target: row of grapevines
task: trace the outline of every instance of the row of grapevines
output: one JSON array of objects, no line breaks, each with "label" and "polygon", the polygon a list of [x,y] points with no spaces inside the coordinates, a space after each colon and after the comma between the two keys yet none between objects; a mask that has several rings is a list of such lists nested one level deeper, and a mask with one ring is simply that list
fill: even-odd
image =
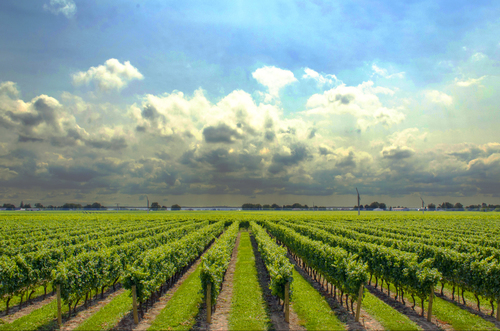
[{"label": "row of grapevines", "polygon": [[[24,293],[37,286],[46,286],[52,279],[52,273],[60,263],[72,258],[75,251],[74,247],[64,247],[38,251],[22,255],[17,255],[12,257],[2,256],[0,260],[0,296],[10,297]],[[128,256],[127,250],[133,251],[134,247],[150,247],[167,241],[178,230],[172,230],[161,233],[155,236],[143,238],[139,238],[130,242],[124,241],[125,244],[120,245],[119,256],[122,259]],[[197,224],[184,226],[190,229]],[[97,245],[94,251],[102,247]],[[171,228],[178,224],[172,224]],[[201,222],[198,227],[202,226]],[[92,245],[87,248],[92,248]]]},{"label": "row of grapevines", "polygon": [[128,266],[135,262],[143,252],[151,250],[160,245],[165,245],[176,241],[203,227],[207,227],[207,222],[198,222],[171,230],[154,237],[140,239],[132,242],[93,252],[83,253],[58,264],[56,269],[52,273],[53,284],[61,286],[61,297],[66,303],[70,303],[76,302],[93,289],[111,285],[121,277]]},{"label": "row of grapevines", "polygon": [[183,268],[196,259],[209,243],[213,241],[224,229],[225,221],[220,221],[198,231],[189,233],[180,240],[146,251],[137,258],[132,266],[128,267],[122,282],[125,288],[130,289],[135,284],[138,302],[143,302],[155,292],[169,279],[179,270]]},{"label": "row of grapevines", "polygon": [[212,303],[214,305],[219,294],[225,273],[229,265],[239,229],[239,222],[236,221],[226,230],[222,236],[221,235],[210,249],[201,259],[201,270],[200,277],[205,295],[207,290],[207,285],[211,283],[211,297]]},{"label": "row of grapevines", "polygon": [[340,230],[334,226],[324,226],[322,228],[331,233],[337,234],[342,233],[346,237],[355,239],[359,241],[373,243],[403,251],[417,254],[419,260],[432,259],[432,266],[438,270],[442,275],[445,281],[470,291],[477,295],[481,295],[491,299],[500,299],[500,286],[498,286],[500,277],[500,271],[499,256],[495,254],[489,257],[482,248],[478,248],[477,252],[470,254],[458,252],[452,249],[429,245],[408,240],[398,240],[361,234],[349,233],[349,230]]},{"label": "row of grapevines", "polygon": [[0,248],[0,254],[11,256],[18,254],[25,254],[44,249],[68,247],[65,251],[70,255],[75,255],[81,252],[91,250],[97,250],[103,247],[107,247],[138,238],[157,234],[162,232],[171,227],[173,223],[164,223],[159,225],[153,226],[120,227],[117,229],[115,224],[113,229],[106,231],[99,231],[95,233],[76,236],[62,236],[56,239],[31,243],[23,245],[12,245]]},{"label": "row of grapevines", "polygon": [[[408,251],[399,247],[409,242],[426,246],[432,246],[441,247],[444,249],[448,248],[456,252],[474,254],[474,259],[478,258],[483,259],[493,255],[496,259],[500,259],[500,250],[492,247],[488,247],[467,243],[462,241],[457,243],[455,240],[448,240],[433,238],[429,238],[411,237],[404,235],[392,233],[386,233],[379,231],[353,227],[349,228],[333,224],[326,225],[323,223],[315,222],[310,224],[327,231],[333,234],[342,236],[348,238],[355,239],[378,244],[403,250]],[[302,222],[301,224],[306,224]]]},{"label": "row of grapevines", "polygon": [[333,235],[325,231],[313,227],[284,222],[283,224],[292,229],[315,240],[319,240],[334,247],[339,246],[353,253],[358,255],[361,260],[367,263],[369,271],[377,277],[382,277],[399,288],[403,288],[424,300],[430,293],[431,287],[436,285],[442,277],[438,270],[432,267],[433,259],[426,259],[420,263],[417,254],[407,252],[403,252],[389,247],[358,241],[338,236]]},{"label": "row of grapevines", "polygon": [[292,275],[293,267],[287,257],[287,250],[284,248],[277,245],[275,241],[273,241],[262,227],[254,222],[250,222],[251,229],[257,243],[259,251],[268,271],[270,278],[270,287],[272,294],[279,297],[284,301],[285,295],[285,287],[286,283],[292,283],[293,280]]},{"label": "row of grapevines", "polygon": [[367,267],[363,262],[358,261],[357,256],[349,253],[340,247],[332,247],[321,242],[306,237],[296,232],[291,229],[273,222],[264,222],[263,225],[271,234],[286,245],[292,252],[303,260],[308,265],[323,275],[326,279],[344,292],[348,293],[354,300],[358,297],[360,287],[368,280]]}]

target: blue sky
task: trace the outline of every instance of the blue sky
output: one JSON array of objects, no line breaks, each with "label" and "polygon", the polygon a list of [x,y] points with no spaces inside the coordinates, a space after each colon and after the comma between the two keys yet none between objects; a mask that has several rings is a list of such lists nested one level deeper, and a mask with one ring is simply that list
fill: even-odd
[{"label": "blue sky", "polygon": [[20,199],[48,204],[67,201],[138,204],[146,193],[167,204],[237,204],[245,202],[309,203],[313,200],[326,205],[351,205],[353,186],[361,187],[368,203],[381,199],[390,205],[418,205],[419,196],[429,197],[425,200],[497,203],[500,177],[499,117],[500,4],[492,1],[321,1],[208,2],[38,0],[0,2],[0,103],[0,184],[0,202],[14,202]]}]

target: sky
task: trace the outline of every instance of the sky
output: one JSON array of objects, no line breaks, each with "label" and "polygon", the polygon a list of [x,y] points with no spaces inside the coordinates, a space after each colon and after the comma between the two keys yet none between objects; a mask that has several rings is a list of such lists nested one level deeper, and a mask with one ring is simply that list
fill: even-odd
[{"label": "sky", "polygon": [[390,206],[420,207],[422,198],[426,203],[459,202],[465,204],[500,203],[500,3],[496,1],[365,1],[155,1],[1,0],[0,9],[0,203],[62,204],[66,202],[140,206],[148,199],[166,205],[204,206],[261,203],[355,206],[357,187],[363,204],[381,201]]}]

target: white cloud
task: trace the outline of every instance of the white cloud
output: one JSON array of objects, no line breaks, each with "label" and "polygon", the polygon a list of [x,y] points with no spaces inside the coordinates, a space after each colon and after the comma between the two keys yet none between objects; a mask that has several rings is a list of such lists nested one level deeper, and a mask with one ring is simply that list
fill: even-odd
[{"label": "white cloud", "polygon": [[307,115],[334,115],[349,114],[357,118],[357,124],[359,129],[364,130],[371,126],[379,124],[388,127],[398,123],[404,120],[405,116],[398,108],[385,108],[376,94],[394,95],[394,91],[384,87],[375,87],[373,82],[369,81],[356,86],[347,86],[343,84],[321,94],[316,94],[310,97],[306,104],[307,111],[302,112]]},{"label": "white cloud", "polygon": [[105,64],[97,67],[91,67],[87,72],[78,72],[72,76],[74,85],[78,86],[84,84],[88,84],[93,81],[94,83],[99,90],[103,91],[116,90],[120,90],[126,86],[127,86],[128,82],[135,79],[141,80],[145,77],[138,71],[138,69],[132,66],[129,61],[125,61],[122,65],[117,59],[113,59],[106,60]]},{"label": "white cloud", "polygon": [[72,18],[75,14],[77,10],[76,4],[71,0],[50,0],[50,4],[44,4],[43,9],[49,11],[54,14],[57,15],[61,13],[62,14],[68,18]]},{"label": "white cloud", "polygon": [[472,55],[471,59],[473,62],[477,62],[487,58],[488,57],[484,54],[480,52],[478,52],[473,55]]},{"label": "white cloud", "polygon": [[373,69],[374,73],[372,76],[376,74],[382,77],[389,79],[394,77],[397,78],[404,78],[405,72],[401,72],[392,74],[389,75],[387,69],[381,68],[374,64],[372,66],[372,71]]},{"label": "white cloud", "polygon": [[273,100],[279,99],[279,90],[285,86],[292,83],[297,81],[292,72],[288,70],[284,70],[273,66],[267,66],[258,69],[252,73],[253,78],[257,80],[261,84],[267,87],[269,91],[269,95],[266,96],[266,102],[269,102]]},{"label": "white cloud", "polygon": [[471,79],[459,81],[457,77],[455,80],[455,84],[460,87],[468,87],[472,85],[476,85],[483,86],[478,84],[482,83],[480,82],[487,76],[483,76],[477,79],[469,78]]},{"label": "white cloud", "polygon": [[301,77],[304,79],[312,79],[317,81],[317,83],[318,87],[322,87],[325,85],[336,85],[340,83],[342,83],[336,76],[331,74],[323,75],[309,68],[304,68],[305,74]]},{"label": "white cloud", "polygon": [[440,91],[435,90],[432,90],[425,92],[425,94],[428,100],[434,103],[438,104],[451,105],[453,102],[453,98],[445,93]]}]

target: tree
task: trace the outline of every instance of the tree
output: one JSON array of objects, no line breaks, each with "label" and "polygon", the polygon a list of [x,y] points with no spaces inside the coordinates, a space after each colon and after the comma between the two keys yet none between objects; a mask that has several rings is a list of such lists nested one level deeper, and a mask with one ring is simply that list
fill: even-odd
[{"label": "tree", "polygon": [[24,208],[31,208],[31,206],[28,202],[28,204],[26,204],[25,203]]},{"label": "tree", "polygon": [[152,209],[156,210],[161,208],[160,204],[157,202],[153,202],[150,207]]},{"label": "tree", "polygon": [[464,206],[460,203],[459,202],[455,203],[455,204],[453,208],[458,209],[462,209],[463,207]]},{"label": "tree", "polygon": [[20,208],[24,208],[24,204],[23,201],[21,201],[20,206]]},{"label": "tree", "polygon": [[452,204],[449,202],[444,202],[438,206],[438,208],[445,209],[451,209],[453,208],[453,204]]},{"label": "tree", "polygon": [[3,206],[3,208],[10,209],[14,209],[16,208],[15,205],[8,203],[4,203]]},{"label": "tree", "polygon": [[375,201],[376,202],[372,202],[369,206],[370,209],[375,209],[380,208],[380,204],[379,203]]},{"label": "tree", "polygon": [[384,203],[380,203],[379,205],[379,209],[380,208],[384,210],[387,208],[386,204]]},{"label": "tree", "polygon": [[171,210],[181,210],[181,206],[179,204],[175,204],[171,206]]},{"label": "tree", "polygon": [[265,209],[271,209],[271,206],[268,204],[264,204],[262,208]]},{"label": "tree", "polygon": [[94,202],[91,206],[91,208],[97,209],[104,208],[100,203],[96,202]]},{"label": "tree", "polygon": [[278,205],[275,203],[274,202],[271,206],[271,208],[276,209],[281,209],[282,207]]},{"label": "tree", "polygon": [[40,209],[45,207],[40,203],[36,203],[35,206],[35,208],[40,208]]},{"label": "tree", "polygon": [[436,209],[436,205],[432,203],[430,203],[430,205],[429,203],[427,207],[428,209],[429,210],[434,210]]}]

